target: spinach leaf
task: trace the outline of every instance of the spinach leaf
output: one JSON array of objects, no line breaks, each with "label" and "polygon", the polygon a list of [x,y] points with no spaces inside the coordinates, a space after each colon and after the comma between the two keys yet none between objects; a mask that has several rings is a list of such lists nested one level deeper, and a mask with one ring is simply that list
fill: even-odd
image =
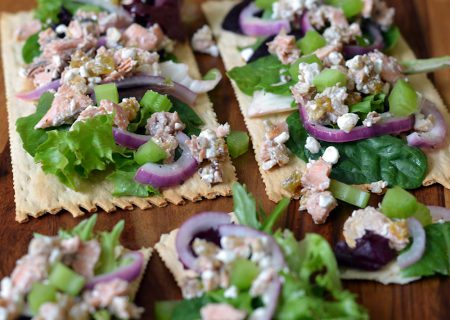
[{"label": "spinach leaf", "polygon": [[412,189],[420,187],[427,172],[428,168],[426,155],[418,148],[408,146],[402,139],[395,137],[386,135],[353,142],[334,144],[321,141],[321,151],[316,154],[311,154],[308,150],[304,148],[308,135],[302,123],[298,114],[294,113],[288,117],[287,121],[290,135],[290,139],[287,144],[288,148],[297,156],[303,160],[319,158],[328,146],[333,146],[338,149],[340,156],[340,161],[332,168],[331,177],[339,181],[349,184],[361,184],[375,182],[380,180],[384,180],[391,186],[397,185],[405,189]]},{"label": "spinach leaf", "polygon": [[54,94],[46,92],[42,95],[37,105],[36,112],[28,116],[22,117],[16,120],[16,130],[19,134],[23,143],[23,147],[30,155],[34,156],[38,147],[47,140],[47,131],[43,129],[34,129],[35,126],[47,112],[50,108],[52,104],[54,98]]},{"label": "spinach leaf", "polygon": [[285,83],[281,83],[280,77],[284,74],[289,74],[288,68],[281,63],[275,56],[266,56],[244,66],[234,68],[228,72],[228,76],[235,81],[241,91],[250,96],[256,91],[262,90],[276,94],[283,95],[291,95],[290,87],[294,85],[295,81],[291,80]]},{"label": "spinach leaf", "polygon": [[401,34],[400,29],[396,26],[395,25],[390,27],[390,29],[385,32],[383,32],[383,36],[385,44],[384,52],[388,52],[392,50],[397,44],[401,36]]},{"label": "spinach leaf", "polygon": [[450,222],[444,223],[437,223],[429,225],[425,227],[426,235],[426,248],[423,257],[416,263],[402,270],[402,275],[406,277],[412,277],[429,276],[437,274],[446,275],[450,275]]},{"label": "spinach leaf", "polygon": [[34,58],[39,56],[41,55],[40,46],[38,42],[39,36],[39,32],[30,36],[26,41],[23,47],[22,48],[22,57],[24,61],[24,62],[28,64],[32,62]]},{"label": "spinach leaf", "polygon": [[44,24],[51,23],[57,23],[59,19],[58,18],[58,14],[60,13],[62,5],[63,5],[63,0],[37,0],[37,6],[35,10],[35,18],[39,20]]},{"label": "spinach leaf", "polygon": [[176,99],[171,99],[173,106],[170,112],[178,112],[179,116],[181,120],[186,126],[184,132],[189,136],[195,135],[198,136],[201,131],[200,127],[204,125],[203,120],[199,117],[195,111],[186,104]]}]

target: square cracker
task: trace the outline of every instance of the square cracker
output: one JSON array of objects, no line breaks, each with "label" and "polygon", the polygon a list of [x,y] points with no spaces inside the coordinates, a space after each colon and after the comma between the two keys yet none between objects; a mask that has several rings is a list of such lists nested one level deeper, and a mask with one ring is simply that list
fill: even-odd
[{"label": "square cracker", "polygon": [[[260,149],[264,140],[264,129],[263,120],[269,119],[275,122],[284,121],[287,117],[287,113],[256,118],[248,118],[248,111],[252,98],[241,91],[233,80],[231,80],[239,105],[252,140],[259,169],[266,187],[266,192],[270,200],[277,202],[285,196],[291,197],[293,196],[281,187],[281,183],[296,170],[303,172],[306,168],[304,161],[295,156],[291,156],[290,162],[282,167],[276,167],[267,172],[261,168]],[[202,8],[217,40],[219,49],[227,71],[246,64],[241,57],[238,48],[249,46],[255,42],[255,38],[236,34],[222,29],[221,24],[227,13],[238,1],[210,1],[203,3]],[[424,186],[438,183],[450,189],[450,147],[448,135],[446,136],[447,144],[444,148],[434,151],[426,151],[428,161],[429,171],[423,182]],[[439,94],[426,75],[408,76],[412,85],[428,99],[434,102],[443,115],[447,123],[450,124],[450,115]],[[401,61],[415,59],[415,55],[402,37],[392,54]]]},{"label": "square cracker", "polygon": [[[199,174],[195,175],[179,186],[162,190],[160,195],[146,198],[132,197],[113,197],[111,193],[113,188],[109,182],[87,183],[80,193],[61,184],[55,176],[44,173],[41,168],[23,148],[21,140],[15,125],[17,119],[35,112],[35,104],[19,100],[14,96],[24,88],[25,80],[19,77],[19,71],[22,65],[21,54],[22,43],[15,40],[15,32],[24,22],[31,19],[31,12],[22,12],[17,14],[1,14],[0,19],[1,40],[6,92],[12,165],[14,183],[16,210],[16,221],[21,222],[27,221],[29,216],[38,217],[46,213],[56,214],[64,209],[68,211],[75,217],[83,215],[82,209],[92,212],[99,207],[107,212],[115,211],[117,207],[124,209],[132,209],[134,205],[142,209],[147,209],[155,206],[162,207],[170,203],[179,205],[184,203],[185,199],[191,201],[198,201],[204,198],[212,199],[218,196],[229,196],[231,192],[231,185],[236,179],[235,170],[229,157],[224,166],[224,182],[211,187],[200,179]],[[194,109],[202,118],[205,123],[205,128],[214,128],[218,127],[217,119],[207,94],[201,94],[198,98]],[[178,44],[175,49],[175,53],[182,62],[187,64],[193,77],[200,78],[200,73],[191,49],[188,44]]]}]

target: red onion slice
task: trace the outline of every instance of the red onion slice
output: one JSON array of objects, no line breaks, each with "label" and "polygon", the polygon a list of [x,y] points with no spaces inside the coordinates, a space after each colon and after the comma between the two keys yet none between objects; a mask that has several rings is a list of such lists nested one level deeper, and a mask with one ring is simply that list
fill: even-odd
[{"label": "red onion slice", "polygon": [[231,218],[228,214],[220,212],[203,212],[192,217],[182,224],[176,236],[175,244],[179,259],[186,268],[193,270],[196,268],[195,262],[197,258],[192,251],[191,246],[193,241],[198,234],[207,232],[208,231],[217,232],[218,226],[231,223]]},{"label": "red onion slice", "polygon": [[142,135],[129,132],[125,130],[119,128],[113,127],[113,134],[115,141],[117,144],[125,147],[131,149],[137,149],[143,144],[147,142],[151,137],[148,135]]},{"label": "red onion slice", "polygon": [[268,288],[264,297],[263,296],[263,301],[265,304],[264,308],[264,313],[260,314],[258,317],[259,320],[269,320],[273,319],[278,305],[278,300],[282,289],[282,285],[279,275],[274,279],[273,279]]},{"label": "red onion slice", "polygon": [[421,111],[425,116],[432,115],[435,121],[434,125],[430,131],[426,132],[413,132],[407,136],[407,141],[409,145],[417,147],[426,148],[432,148],[436,149],[441,147],[445,145],[445,140],[447,133],[447,124],[441,113],[437,108],[434,103],[428,100],[423,98],[421,101]]},{"label": "red onion slice", "polygon": [[308,31],[315,30],[315,29],[312,25],[309,18],[308,11],[307,11],[303,13],[303,14],[300,21],[301,31],[304,37]]},{"label": "red onion slice", "polygon": [[373,43],[369,46],[363,47],[365,46],[353,45],[345,45],[343,49],[343,54],[346,60],[350,59],[358,55],[363,55],[376,50],[383,50],[385,46],[383,37],[379,28],[375,25],[371,23],[367,27],[367,32],[371,35],[373,39]]},{"label": "red onion slice", "polygon": [[134,89],[140,87],[144,87],[161,93],[170,95],[189,105],[193,106],[197,98],[197,94],[193,92],[184,86],[170,80],[157,76],[153,76],[139,75],[132,77],[128,78],[115,82],[119,90],[124,89]]},{"label": "red onion slice", "polygon": [[261,10],[252,2],[244,9],[242,11],[239,18],[240,26],[244,34],[250,36],[266,36],[277,35],[280,31],[284,29],[288,34],[291,30],[290,23],[288,20],[264,20],[253,15]]},{"label": "red onion slice", "polygon": [[115,279],[121,279],[128,282],[131,282],[137,278],[138,278],[141,273],[142,269],[144,265],[144,258],[142,253],[138,251],[135,251],[127,253],[122,257],[125,259],[130,258],[133,260],[130,264],[123,266],[112,272],[107,274],[97,276],[93,278],[85,285],[85,289],[93,289],[97,284],[111,281]]},{"label": "red onion slice", "polygon": [[448,208],[436,206],[427,206],[429,209],[432,217],[432,221],[435,223],[439,221],[449,222],[450,220],[450,209]]},{"label": "red onion slice", "polygon": [[217,70],[213,70],[214,74],[214,79],[210,80],[202,80],[192,79],[189,74],[189,69],[187,65],[182,63],[175,63],[172,61],[165,61],[167,62],[160,63],[161,75],[162,76],[171,80],[179,84],[184,86],[190,90],[196,93],[205,93],[214,89],[220,81],[222,77],[221,73]]},{"label": "red onion slice", "polygon": [[411,247],[406,251],[401,254],[397,257],[397,262],[399,266],[403,269],[419,261],[422,257],[425,251],[426,240],[426,236],[425,231],[421,223],[417,219],[413,218],[408,218],[407,222],[410,235],[413,237],[413,241]]},{"label": "red onion slice", "polygon": [[43,94],[50,90],[55,90],[55,91],[59,88],[61,84],[60,79],[57,79],[45,85],[39,87],[31,91],[19,93],[15,96],[19,99],[27,101],[32,101],[39,100],[42,94]]},{"label": "red onion slice", "polygon": [[193,175],[197,170],[198,164],[192,155],[188,147],[184,142],[189,139],[184,133],[178,133],[176,137],[183,152],[178,160],[170,164],[161,164],[149,163],[145,164],[139,168],[135,176],[135,180],[140,183],[152,185],[152,186],[157,188],[174,186],[179,185]]},{"label": "red onion slice", "polygon": [[280,248],[274,239],[269,235],[261,231],[243,225],[225,224],[218,227],[219,233],[221,237],[227,236],[246,237],[259,238],[263,238],[267,239],[267,245],[270,249],[272,255],[273,267],[278,271],[285,267],[285,262],[283,254]]},{"label": "red onion slice", "polygon": [[319,124],[314,123],[310,121],[305,107],[300,105],[299,108],[305,129],[314,137],[320,140],[328,142],[341,143],[361,140],[383,135],[394,134],[398,134],[412,129],[414,125],[414,117],[412,116],[401,118],[393,118],[385,120],[370,127],[360,126],[355,127],[348,133],[338,129],[329,128]]}]

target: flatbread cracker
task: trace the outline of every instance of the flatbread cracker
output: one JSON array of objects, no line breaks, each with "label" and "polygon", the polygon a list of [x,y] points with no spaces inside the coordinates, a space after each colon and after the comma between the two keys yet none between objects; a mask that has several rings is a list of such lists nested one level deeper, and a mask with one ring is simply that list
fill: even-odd
[{"label": "flatbread cracker", "polygon": [[347,269],[341,270],[340,277],[345,280],[367,280],[376,281],[386,285],[391,284],[399,284],[403,285],[420,279],[420,277],[410,277],[406,278],[401,276],[401,270],[397,263],[392,262],[381,269],[377,271],[368,271],[352,269]]},{"label": "flatbread cracker", "polygon": [[[295,171],[304,172],[306,163],[294,155],[286,166],[273,168],[269,171],[263,170],[261,166],[260,151],[264,137],[264,129],[263,120],[268,119],[277,122],[287,119],[287,114],[274,115],[257,118],[248,118],[248,108],[253,98],[240,91],[235,82],[231,81],[247,127],[253,142],[253,146],[261,174],[266,187],[266,192],[270,200],[277,202],[284,196],[292,197],[293,196],[281,187],[281,183]],[[218,46],[227,71],[246,64],[241,57],[238,48],[248,46],[254,43],[254,38],[235,34],[222,29],[221,24],[226,15],[238,1],[210,1],[203,3],[202,8],[216,38],[218,42]],[[448,135],[446,147],[434,152],[427,152],[429,171],[423,182],[425,186],[438,183],[450,189],[450,172],[449,168],[450,158],[450,148]],[[443,115],[447,123],[450,124],[450,115],[439,94],[426,75],[409,76],[411,84],[428,99],[434,102]],[[414,53],[402,37],[392,54],[401,61],[415,59]]]},{"label": "flatbread cracker", "polygon": [[190,270],[186,270],[181,262],[179,261],[175,243],[176,236],[178,232],[178,229],[176,229],[167,234],[162,234],[159,241],[155,246],[155,249],[158,253],[166,267],[167,267],[173,276],[180,289],[187,279],[194,277],[196,275],[195,271]]},{"label": "flatbread cracker", "polygon": [[143,254],[144,258],[144,266],[140,273],[139,277],[132,282],[129,287],[129,295],[131,300],[133,301],[139,289],[141,282],[146,270],[146,268],[151,257],[153,249],[149,248],[141,248],[139,251]]},{"label": "flatbread cracker", "polygon": [[[132,209],[136,206],[142,209],[147,209],[155,206],[162,207],[170,203],[181,205],[187,200],[192,201],[198,201],[204,198],[211,199],[221,196],[229,196],[231,192],[231,185],[236,179],[235,170],[229,157],[224,165],[224,182],[211,187],[200,179],[199,175],[196,174],[182,185],[168,189],[163,190],[160,195],[146,198],[130,197],[122,197],[118,198],[111,195],[112,185],[106,181],[95,183],[86,183],[81,192],[77,192],[60,183],[55,176],[44,173],[29,154],[23,149],[20,137],[16,131],[16,119],[35,112],[35,104],[18,100],[15,95],[23,89],[25,81],[19,77],[19,71],[22,65],[21,54],[22,44],[15,40],[15,33],[22,23],[31,19],[31,12],[22,12],[17,14],[10,14],[2,13],[0,17],[1,40],[6,92],[12,164],[14,183],[16,210],[16,221],[21,222],[27,221],[29,216],[38,217],[46,213],[56,214],[64,209],[68,211],[75,217],[83,215],[82,209],[91,212],[96,211],[98,206],[107,212],[115,211],[118,207],[122,209]],[[205,128],[214,128],[218,126],[217,119],[207,94],[200,94],[194,109],[201,116],[205,123]],[[189,65],[190,75],[200,79],[200,73],[191,49],[188,44],[178,44],[175,49],[175,53],[181,61]]]}]

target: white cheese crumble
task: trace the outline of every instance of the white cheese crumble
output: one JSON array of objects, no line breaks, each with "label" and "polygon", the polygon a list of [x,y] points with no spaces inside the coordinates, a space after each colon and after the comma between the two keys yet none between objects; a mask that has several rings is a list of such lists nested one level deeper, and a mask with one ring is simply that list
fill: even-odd
[{"label": "white cheese crumble", "polygon": [[319,153],[321,145],[320,144],[314,137],[309,136],[306,140],[305,148],[313,154]]},{"label": "white cheese crumble", "polygon": [[347,133],[349,133],[356,125],[359,119],[358,115],[354,113],[346,113],[338,118],[337,120],[337,124],[340,129]]},{"label": "white cheese crumble", "polygon": [[339,151],[333,146],[331,146],[326,148],[322,156],[322,159],[328,163],[332,164],[336,164],[338,162],[340,155],[339,156]]},{"label": "white cheese crumble", "polygon": [[251,48],[247,48],[243,49],[240,53],[240,54],[243,60],[247,62],[247,60],[248,62],[254,53],[254,50]]},{"label": "white cheese crumble", "polygon": [[237,298],[238,294],[238,291],[236,286],[232,286],[230,287],[224,291],[224,297],[226,298],[230,298],[232,299]]},{"label": "white cheese crumble", "polygon": [[335,204],[335,200],[333,196],[329,194],[324,193],[319,196],[319,206],[322,208],[329,208]]},{"label": "white cheese crumble", "polygon": [[119,30],[117,28],[111,27],[107,29],[106,37],[107,43],[107,47],[110,48],[116,47],[121,38],[121,34]]},{"label": "white cheese crumble", "polygon": [[384,188],[388,186],[388,183],[382,180],[379,181],[375,182],[374,182],[370,184],[369,189],[372,193],[379,194],[381,194]]}]

